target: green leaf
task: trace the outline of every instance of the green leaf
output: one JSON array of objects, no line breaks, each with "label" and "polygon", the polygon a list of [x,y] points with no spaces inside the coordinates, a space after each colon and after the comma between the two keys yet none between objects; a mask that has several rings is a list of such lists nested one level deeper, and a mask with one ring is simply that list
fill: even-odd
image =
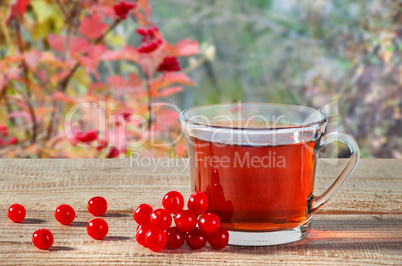
[{"label": "green leaf", "polygon": [[50,19],[54,16],[55,13],[52,7],[45,2],[43,1],[32,1],[31,4],[33,8],[33,10],[39,23],[43,23]]}]

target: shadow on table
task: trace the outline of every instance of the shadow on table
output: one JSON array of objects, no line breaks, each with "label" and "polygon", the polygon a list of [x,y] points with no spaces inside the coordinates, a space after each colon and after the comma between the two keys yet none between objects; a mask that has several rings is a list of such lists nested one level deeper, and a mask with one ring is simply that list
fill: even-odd
[{"label": "shadow on table", "polygon": [[132,215],[133,214],[119,213],[104,213],[106,214],[102,215],[102,217],[131,217]]},{"label": "shadow on table", "polygon": [[87,226],[87,222],[73,221],[73,222],[67,225],[67,226],[76,227],[85,227]]},{"label": "shadow on table", "polygon": [[108,241],[126,241],[132,239],[131,237],[115,236],[107,236],[101,240]]},{"label": "shadow on table", "polygon": [[52,247],[48,249],[48,250],[52,252],[63,251],[71,251],[76,249],[71,247],[65,246],[52,246]]},{"label": "shadow on table", "polygon": [[26,218],[28,219],[24,219],[21,223],[26,224],[38,224],[43,223],[46,221],[41,219]]}]

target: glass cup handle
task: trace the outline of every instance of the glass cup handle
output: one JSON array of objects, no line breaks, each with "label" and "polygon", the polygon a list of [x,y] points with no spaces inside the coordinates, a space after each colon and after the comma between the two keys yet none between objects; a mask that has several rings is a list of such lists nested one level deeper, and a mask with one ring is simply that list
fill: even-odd
[{"label": "glass cup handle", "polygon": [[320,144],[319,151],[328,145],[329,143],[337,141],[344,143],[349,149],[351,154],[349,160],[347,164],[341,173],[331,186],[321,195],[317,197],[313,197],[309,205],[309,214],[315,211],[318,209],[334,196],[348,178],[355,168],[358,162],[360,157],[360,153],[359,148],[355,140],[348,135],[343,133],[334,132],[324,135],[321,139]]}]

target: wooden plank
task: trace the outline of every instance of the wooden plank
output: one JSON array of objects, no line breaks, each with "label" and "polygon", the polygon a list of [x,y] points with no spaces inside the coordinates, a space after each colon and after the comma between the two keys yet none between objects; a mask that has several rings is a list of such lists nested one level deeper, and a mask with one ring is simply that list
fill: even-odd
[{"label": "wooden plank", "polygon": [[[198,251],[191,251],[187,246],[177,250],[154,253],[142,247],[135,242],[135,223],[132,218],[132,210],[141,203],[147,202],[156,207],[161,205],[161,197],[169,190],[177,190],[186,195],[190,193],[188,172],[185,168],[186,160],[170,160],[170,167],[156,167],[152,164],[148,167],[130,167],[129,160],[108,160],[86,159],[79,160],[49,159],[32,160],[18,159],[1,159],[0,167],[0,264],[20,264],[29,263],[53,265],[70,263],[75,264],[86,264],[90,263],[103,264],[123,263],[132,264],[166,264],[170,263],[195,264],[261,264],[265,262],[295,264],[387,264],[402,264],[402,160],[388,159],[362,160],[351,178],[337,195],[313,217],[313,232],[304,244],[267,247],[228,247],[221,251],[216,251],[206,247]],[[89,198],[96,195],[103,195],[108,199],[109,211],[105,218],[110,228],[107,240],[93,241],[86,233],[86,224],[92,217],[86,210],[86,204]],[[318,167],[316,187],[317,193],[324,190],[336,176],[345,162],[341,160],[339,164],[334,166],[321,162]],[[41,227],[49,228],[55,235],[54,247],[49,251],[38,250],[30,243],[33,231]],[[61,203],[71,204],[77,212],[77,218],[71,226],[63,226],[57,223],[53,215],[54,209]],[[16,202],[23,204],[27,209],[27,218],[24,223],[16,224],[8,220],[6,212],[9,205]]]}]

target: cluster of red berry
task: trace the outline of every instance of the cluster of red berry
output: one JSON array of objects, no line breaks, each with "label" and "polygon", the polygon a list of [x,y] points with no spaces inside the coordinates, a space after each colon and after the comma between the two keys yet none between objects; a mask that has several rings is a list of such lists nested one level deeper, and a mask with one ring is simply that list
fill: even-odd
[{"label": "cluster of red berry", "polygon": [[178,57],[170,56],[169,57],[165,57],[159,66],[158,65],[157,71],[162,72],[166,71],[169,72],[180,71],[181,69],[179,62],[177,58]]},{"label": "cluster of red berry", "polygon": [[143,28],[139,28],[135,31],[142,36],[142,42],[138,50],[139,53],[150,53],[154,51],[158,48],[163,44],[163,41],[161,37],[160,38],[159,30],[157,27],[149,28],[147,29]]},{"label": "cluster of red berry", "polygon": [[[153,209],[149,204],[142,204],[137,207],[133,214],[134,220],[139,224],[137,228],[136,239],[139,244],[154,251],[158,251],[166,247],[170,249],[176,249],[181,247],[185,242],[190,248],[195,250],[204,247],[207,240],[213,249],[222,249],[227,246],[229,238],[228,231],[220,226],[220,219],[216,214],[210,213],[205,213],[208,208],[208,199],[204,192],[192,192],[187,203],[188,210],[183,210],[184,204],[184,198],[178,191],[171,191],[164,196],[162,202],[164,208]],[[172,221],[173,220],[171,214],[175,214],[174,218],[175,226],[171,227]],[[197,215],[201,215],[198,220],[198,228],[197,226]]]},{"label": "cluster of red berry", "polygon": [[[101,152],[104,148],[108,147],[108,143],[106,140],[98,138],[98,132],[95,130],[90,130],[85,132],[81,131],[78,131],[74,134],[75,140],[71,140],[72,145],[77,145],[79,141],[80,143],[88,145],[97,140],[99,141],[96,150]],[[110,147],[108,154],[105,156],[108,158],[114,158],[118,157],[120,153],[125,153],[125,150],[121,149],[120,151],[117,147],[112,146],[114,147]],[[126,115],[125,118],[123,119],[126,119]]]},{"label": "cluster of red berry", "polygon": [[[87,231],[88,235],[95,239],[102,239],[107,235],[108,231],[108,224],[103,219],[99,218],[94,218],[87,223]],[[40,228],[33,233],[32,239],[33,243],[37,248],[42,249],[48,249],[53,245],[54,239],[52,232],[49,230],[44,228]],[[62,204],[57,207],[55,211],[55,217],[57,221],[64,225],[70,224],[76,217],[74,209],[70,206],[66,204]],[[107,208],[107,201],[102,197],[97,196],[90,199],[87,206],[90,213],[95,216],[101,216],[106,212]],[[22,205],[18,204],[14,204],[9,207],[8,212],[8,217],[14,222],[22,222],[25,218],[26,214],[26,210]]]},{"label": "cluster of red berry", "polygon": [[124,1],[120,1],[120,2],[116,4],[113,6],[116,16],[118,16],[120,19],[125,20],[130,10],[135,8],[137,4],[133,3]]},{"label": "cluster of red berry", "polygon": [[15,137],[10,137],[8,138],[9,135],[8,128],[6,125],[1,125],[0,128],[0,147],[6,145],[13,145],[17,143],[18,141],[19,140]]},{"label": "cluster of red berry", "polygon": [[88,143],[88,142],[92,142],[98,139],[98,135],[96,130],[89,130],[91,131],[83,132],[80,131],[75,134],[75,137],[78,141]]}]

